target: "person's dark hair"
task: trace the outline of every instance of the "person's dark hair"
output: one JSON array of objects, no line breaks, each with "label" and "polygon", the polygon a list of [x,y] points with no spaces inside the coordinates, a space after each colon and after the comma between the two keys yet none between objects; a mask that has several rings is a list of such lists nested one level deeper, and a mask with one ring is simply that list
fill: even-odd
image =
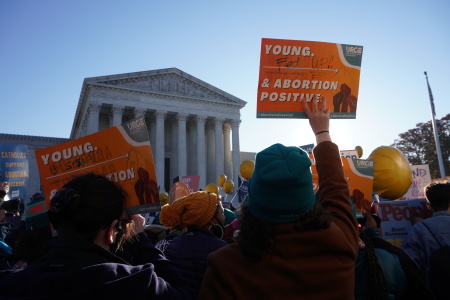
[{"label": "person's dark hair", "polygon": [[434,211],[444,211],[449,208],[450,198],[450,182],[435,182],[425,186],[424,190],[426,198],[430,204]]},{"label": "person's dark hair", "polygon": [[[238,236],[238,243],[241,247],[244,255],[249,261],[256,262],[260,261],[264,255],[270,255],[276,242],[274,232],[274,228],[277,224],[271,223],[257,218],[251,214],[247,205],[242,204],[240,217],[238,222],[240,229]],[[303,218],[296,221],[295,226],[295,230],[298,232],[316,231],[328,228],[330,224],[330,213],[322,208],[323,207],[316,203],[313,210],[307,212]]]},{"label": "person's dark hair", "polygon": [[[90,242],[94,241],[98,233],[101,229],[105,229],[115,220],[121,220],[126,199],[124,193],[119,186],[110,181],[103,176],[89,173],[75,178],[63,186],[54,196],[51,200],[48,216],[51,223],[57,231],[60,237],[68,237]],[[119,235],[125,231],[128,238],[129,230],[123,222],[119,222],[117,227]],[[118,239],[119,244],[123,239]]]},{"label": "person's dark hair", "polygon": [[365,246],[366,258],[367,258],[366,262],[368,271],[368,278],[366,283],[367,299],[387,299],[387,293],[384,275],[376,257],[374,245],[370,239],[364,232],[360,231],[360,239],[364,242]]}]

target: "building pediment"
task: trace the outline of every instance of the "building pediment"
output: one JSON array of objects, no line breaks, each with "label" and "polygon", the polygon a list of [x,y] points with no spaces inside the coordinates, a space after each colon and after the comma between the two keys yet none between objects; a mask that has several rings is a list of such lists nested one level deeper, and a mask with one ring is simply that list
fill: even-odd
[{"label": "building pediment", "polygon": [[241,107],[245,106],[246,102],[219,89],[184,72],[174,67],[169,69],[163,69],[144,72],[130,73],[101,77],[87,78],[85,82],[90,86],[94,86],[124,90],[141,93],[145,93],[194,99],[208,101],[223,103],[230,105],[236,105]]}]

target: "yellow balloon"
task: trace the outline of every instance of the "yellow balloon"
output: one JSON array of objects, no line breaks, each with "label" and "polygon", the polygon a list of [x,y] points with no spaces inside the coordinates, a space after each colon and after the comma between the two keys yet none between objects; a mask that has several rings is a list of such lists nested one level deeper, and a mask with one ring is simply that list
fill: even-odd
[{"label": "yellow balloon", "polygon": [[229,179],[224,182],[223,189],[226,194],[229,194],[233,192],[234,186],[234,182],[231,180]]},{"label": "yellow balloon", "polygon": [[252,176],[254,169],[255,165],[254,161],[250,160],[244,160],[240,165],[240,176],[246,180],[250,180],[250,179]]},{"label": "yellow balloon", "polygon": [[409,161],[404,154],[394,147],[386,146],[381,146],[372,151],[368,159],[374,161],[374,170],[373,191],[378,194],[383,198],[391,200],[398,199],[406,193],[410,187],[412,182],[412,175]]},{"label": "yellow balloon", "polygon": [[168,203],[168,197],[169,197],[167,193],[164,192],[159,194],[159,199],[161,206],[163,206]]},{"label": "yellow balloon", "polygon": [[225,174],[221,174],[218,179],[218,185],[221,187],[223,187],[224,184],[227,179],[227,176]]},{"label": "yellow balloon", "polygon": [[357,150],[358,158],[361,158],[363,154],[363,150],[361,146],[356,146],[355,148],[356,152]]},{"label": "yellow balloon", "polygon": [[214,193],[217,195],[219,195],[219,188],[216,184],[210,183],[212,184],[208,184],[205,188],[206,193],[207,192]]}]

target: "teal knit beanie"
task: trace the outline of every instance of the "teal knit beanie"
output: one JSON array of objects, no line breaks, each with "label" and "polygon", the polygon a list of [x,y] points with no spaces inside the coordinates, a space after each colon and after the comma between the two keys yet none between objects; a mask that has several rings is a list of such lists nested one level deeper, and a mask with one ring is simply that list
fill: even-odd
[{"label": "teal knit beanie", "polygon": [[288,223],[302,218],[307,211],[311,210],[315,202],[311,170],[311,162],[307,153],[303,150],[297,147],[287,147],[280,144],[275,144],[256,154],[255,168],[249,183],[248,194],[245,201],[248,206],[250,212],[257,218],[273,223]]}]

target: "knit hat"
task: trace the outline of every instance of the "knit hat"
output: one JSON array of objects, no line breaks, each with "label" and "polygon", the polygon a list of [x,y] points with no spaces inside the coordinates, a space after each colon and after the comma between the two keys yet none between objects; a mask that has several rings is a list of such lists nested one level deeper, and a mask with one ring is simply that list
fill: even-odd
[{"label": "knit hat", "polygon": [[303,150],[297,147],[289,147],[279,144],[275,144],[256,154],[255,168],[249,183],[248,192],[247,196],[245,200],[250,212],[257,218],[273,223],[287,223],[292,222],[303,217],[306,212],[312,209],[315,202],[311,170],[310,171],[311,162],[307,153]]},{"label": "knit hat", "polygon": [[26,229],[27,231],[34,230],[46,227],[50,225],[47,214],[47,210],[48,210],[46,202],[42,195],[35,194],[31,199],[34,199],[25,205],[25,213],[24,211],[25,217]]},{"label": "knit hat", "polygon": [[177,225],[188,226],[192,225],[201,227],[207,224],[213,217],[216,211],[216,208],[218,204],[217,194],[200,191],[188,195],[178,199],[171,204],[166,204],[161,208],[160,217],[160,223],[167,227],[171,228],[177,226]]}]

